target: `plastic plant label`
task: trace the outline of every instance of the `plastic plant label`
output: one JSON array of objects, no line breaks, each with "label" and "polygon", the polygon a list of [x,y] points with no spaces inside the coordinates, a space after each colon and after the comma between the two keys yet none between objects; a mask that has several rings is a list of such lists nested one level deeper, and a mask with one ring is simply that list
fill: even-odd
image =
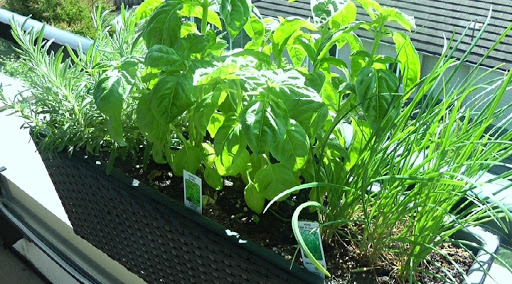
[{"label": "plastic plant label", "polygon": [[184,203],[186,207],[192,209],[202,215],[202,180],[198,177],[184,170],[183,172],[184,194]]},{"label": "plastic plant label", "polygon": [[[313,222],[299,221],[299,230],[302,237],[308,249],[311,253],[322,266],[326,269],[326,263],[320,235],[319,225],[317,222]],[[326,278],[324,274],[316,268],[312,261],[307,257],[301,248],[301,253],[304,265],[308,270],[324,278]]]}]

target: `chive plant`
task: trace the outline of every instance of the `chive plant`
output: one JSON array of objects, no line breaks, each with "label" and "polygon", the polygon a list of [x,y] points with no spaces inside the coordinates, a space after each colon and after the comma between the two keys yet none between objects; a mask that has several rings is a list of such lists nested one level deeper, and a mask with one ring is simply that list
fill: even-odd
[{"label": "chive plant", "polygon": [[[418,282],[422,273],[432,273],[423,269],[421,264],[440,265],[430,258],[431,252],[437,252],[455,265],[461,274],[466,275],[450,257],[438,249],[445,243],[463,243],[452,238],[454,233],[466,227],[478,225],[491,220],[497,222],[507,231],[501,217],[511,221],[512,215],[501,203],[490,196],[479,195],[486,183],[477,180],[493,166],[501,164],[502,159],[511,155],[512,118],[503,114],[512,108],[512,104],[502,105],[503,98],[512,78],[510,71],[499,78],[485,79],[492,70],[480,75],[479,68],[484,60],[508,33],[512,26],[507,29],[477,65],[473,66],[467,77],[459,82],[454,81],[455,75],[484,33],[488,23],[489,18],[481,31],[460,59],[453,57],[454,50],[459,50],[465,32],[459,41],[446,43],[446,51],[440,58],[434,69],[417,84],[418,89],[409,105],[405,106],[390,124],[376,129],[364,121],[353,120],[354,137],[348,150],[354,160],[352,164],[339,167],[329,175],[326,182],[316,182],[289,189],[276,197],[272,203],[285,195],[307,188],[321,188],[328,200],[326,205],[323,199],[314,198],[298,207],[293,216],[292,227],[300,245],[310,259],[314,258],[305,245],[299,233],[298,222],[302,210],[309,207],[316,208],[320,213],[323,234],[328,238],[339,235],[352,241],[369,260],[371,264],[377,265],[384,259],[398,268],[397,273],[399,278],[410,283]],[[435,275],[436,278],[455,281],[451,274]],[[508,171],[496,178],[509,178],[512,172]],[[318,264],[318,268],[328,275],[327,271]],[[482,248],[473,242],[472,246]]]}]

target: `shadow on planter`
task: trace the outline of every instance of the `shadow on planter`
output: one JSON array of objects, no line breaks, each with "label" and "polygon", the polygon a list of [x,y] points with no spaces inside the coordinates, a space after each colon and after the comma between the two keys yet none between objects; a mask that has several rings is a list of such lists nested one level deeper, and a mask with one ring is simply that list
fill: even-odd
[{"label": "shadow on planter", "polygon": [[279,256],[249,241],[243,240],[233,233],[207,218],[199,215],[152,189],[142,185],[134,186],[134,181],[117,171],[107,176],[105,166],[96,166],[94,161],[73,157],[69,158],[64,154],[59,154],[52,159],[42,158],[73,227],[74,232],[149,283],[194,283],[198,282],[219,283],[323,283],[322,279],[295,264],[290,271],[290,262]]}]

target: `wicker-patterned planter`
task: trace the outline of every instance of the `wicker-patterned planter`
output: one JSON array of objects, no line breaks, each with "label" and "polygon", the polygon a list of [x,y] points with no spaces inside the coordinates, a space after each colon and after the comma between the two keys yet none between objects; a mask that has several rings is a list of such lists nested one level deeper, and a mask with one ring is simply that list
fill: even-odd
[{"label": "wicker-patterned planter", "polygon": [[290,262],[272,252],[233,236],[229,236],[223,227],[204,217],[196,214],[157,192],[145,186],[132,186],[132,180],[117,171],[107,176],[104,167],[98,166],[92,161],[75,157],[69,158],[65,154],[50,159],[44,158],[45,165],[76,233],[149,283],[322,283],[321,279],[302,268],[295,266],[290,270]]}]

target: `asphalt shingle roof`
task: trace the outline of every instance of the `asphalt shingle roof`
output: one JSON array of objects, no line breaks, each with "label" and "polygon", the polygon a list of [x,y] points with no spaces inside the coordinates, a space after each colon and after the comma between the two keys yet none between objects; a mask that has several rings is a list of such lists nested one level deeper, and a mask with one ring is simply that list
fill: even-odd
[{"label": "asphalt shingle roof", "polygon": [[[444,41],[443,34],[449,39],[454,31],[456,35],[456,41],[472,20],[477,22],[476,26],[484,23],[492,6],[491,21],[480,41],[468,59],[469,63],[477,63],[485,52],[491,47],[508,25],[512,24],[512,0],[475,0],[471,1],[459,0],[425,0],[421,1],[407,0],[380,0],[379,3],[383,6],[394,7],[415,18],[417,29],[410,35],[418,52],[435,55],[441,55]],[[253,2],[263,15],[275,17],[280,16],[284,17],[295,16],[306,18],[311,17],[310,0],[298,0],[292,4],[285,0],[254,0]],[[512,69],[512,34],[509,34],[483,64],[488,67],[493,67],[505,62],[504,70]],[[461,56],[472,40],[478,34],[478,30],[470,30],[455,56]],[[363,9],[359,9],[358,20],[370,20]]]}]

